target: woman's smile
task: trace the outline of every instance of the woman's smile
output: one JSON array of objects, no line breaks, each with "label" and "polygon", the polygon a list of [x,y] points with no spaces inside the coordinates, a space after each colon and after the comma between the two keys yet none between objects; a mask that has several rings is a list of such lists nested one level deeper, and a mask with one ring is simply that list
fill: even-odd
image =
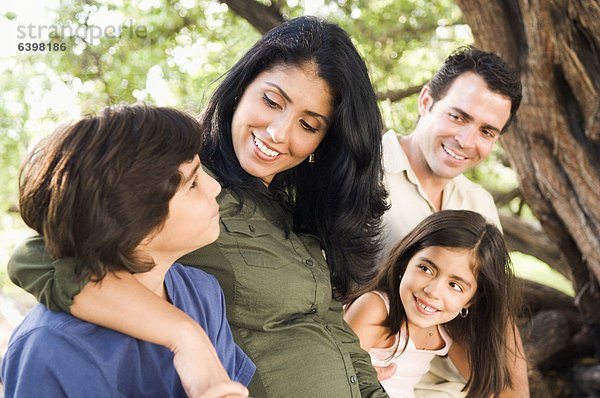
[{"label": "woman's smile", "polygon": [[254,142],[255,149],[258,156],[262,159],[267,161],[274,160],[281,154],[273,149],[269,145],[262,141],[253,134],[251,137]]}]

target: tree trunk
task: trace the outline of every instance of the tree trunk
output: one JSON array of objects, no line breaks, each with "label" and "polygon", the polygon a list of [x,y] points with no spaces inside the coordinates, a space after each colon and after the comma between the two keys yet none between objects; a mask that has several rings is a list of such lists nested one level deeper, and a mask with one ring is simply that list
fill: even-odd
[{"label": "tree trunk", "polygon": [[476,0],[457,0],[466,21],[471,27],[478,47],[496,52],[521,71],[524,95],[517,121],[502,139],[502,144],[507,149],[513,168],[518,172],[524,197],[550,238],[561,250],[570,268],[578,298],[575,302],[586,317],[596,323],[600,323],[600,296],[598,288],[600,272],[600,4],[594,0],[492,0],[484,2]]},{"label": "tree trunk", "polygon": [[221,2],[226,4],[231,10],[241,17],[245,19],[256,29],[261,33],[264,34],[274,27],[278,26],[285,21],[280,12],[278,4],[274,1],[270,7],[253,0],[220,0]]}]

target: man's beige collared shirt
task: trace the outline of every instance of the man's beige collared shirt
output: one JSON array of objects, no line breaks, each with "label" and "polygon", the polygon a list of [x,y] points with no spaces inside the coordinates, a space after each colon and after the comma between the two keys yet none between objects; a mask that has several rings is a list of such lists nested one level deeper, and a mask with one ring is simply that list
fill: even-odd
[{"label": "man's beige collared shirt", "polygon": [[[436,211],[426,194],[414,172],[404,151],[398,140],[398,135],[392,130],[388,130],[383,137],[383,151],[384,181],[389,192],[389,202],[392,206],[384,215],[384,253],[389,252],[394,245],[407,234],[422,220]],[[498,213],[491,194],[479,185],[471,181],[461,174],[450,181],[443,191],[442,196],[442,209],[460,209],[476,211],[484,216],[491,222],[500,227]]]}]

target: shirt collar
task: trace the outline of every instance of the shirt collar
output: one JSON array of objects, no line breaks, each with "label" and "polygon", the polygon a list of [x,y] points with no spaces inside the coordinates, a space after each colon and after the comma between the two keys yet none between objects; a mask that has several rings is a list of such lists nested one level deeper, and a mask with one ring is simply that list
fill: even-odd
[{"label": "shirt collar", "polygon": [[415,185],[420,186],[418,179],[411,167],[410,163],[406,154],[398,139],[399,134],[397,134],[394,130],[390,129],[384,135],[382,139],[383,143],[383,150],[384,154],[383,158],[384,168],[386,172],[392,174],[405,172],[409,180]]},{"label": "shirt collar", "polygon": [[[385,171],[390,174],[406,173],[406,177],[410,182],[416,186],[420,194],[429,204],[432,209],[434,208],[423,190],[421,185],[416,175],[411,167],[410,163],[406,154],[398,139],[399,134],[390,128],[382,137],[383,149],[383,163]],[[455,186],[459,179],[466,178],[461,174],[448,182],[443,191],[442,202],[442,208],[446,207],[448,199],[455,189]]]}]

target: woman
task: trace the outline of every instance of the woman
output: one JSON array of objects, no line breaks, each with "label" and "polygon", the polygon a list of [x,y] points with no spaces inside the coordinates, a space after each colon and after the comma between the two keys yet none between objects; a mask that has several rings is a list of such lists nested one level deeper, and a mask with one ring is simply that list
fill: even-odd
[{"label": "woman", "polygon": [[[345,32],[337,26],[312,17],[298,17],[270,31],[235,64],[214,93],[200,119],[205,131],[200,157],[224,188],[218,199],[221,211],[221,235],[217,241],[180,259],[181,264],[195,266],[215,276],[224,290],[228,317],[235,340],[256,364],[257,371],[249,386],[252,397],[311,396],[385,396],[367,355],[359,346],[357,337],[343,320],[341,303],[349,294],[354,284],[362,283],[372,275],[381,216],[386,207],[380,159],[382,123],[365,65]],[[45,304],[67,311],[70,305],[74,315],[171,348],[183,379],[192,380],[194,358],[189,353],[197,350],[185,317],[173,308],[159,307],[137,299],[146,295],[127,274],[105,280],[102,286],[86,285],[71,280],[67,262],[57,262],[42,269],[27,258],[27,247],[14,255],[9,270],[13,280],[38,296]],[[106,309],[109,302],[130,315],[125,321]],[[40,243],[28,242],[31,250],[39,250]],[[129,290],[115,288],[124,283]],[[138,314],[153,314],[143,318]]]}]

